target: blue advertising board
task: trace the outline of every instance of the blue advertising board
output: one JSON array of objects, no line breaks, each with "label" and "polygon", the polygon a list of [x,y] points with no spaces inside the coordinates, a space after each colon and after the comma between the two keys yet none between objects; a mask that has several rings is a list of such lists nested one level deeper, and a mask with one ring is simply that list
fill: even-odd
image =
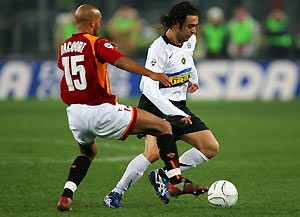
[{"label": "blue advertising board", "polygon": [[[300,97],[300,62],[284,60],[268,61],[236,60],[218,60],[212,61],[204,60],[196,63],[199,79],[199,90],[188,96],[192,99],[223,99],[246,100],[260,99],[267,100],[277,99],[286,100],[292,99]],[[59,84],[63,73],[57,66],[56,61],[9,61],[5,62],[0,62],[0,99],[50,98],[60,98]],[[112,93],[116,95],[120,98],[136,97],[140,95],[139,87],[139,83],[141,76],[129,73],[110,65],[109,64],[108,69]],[[144,64],[144,60],[138,60],[139,64]]]}]

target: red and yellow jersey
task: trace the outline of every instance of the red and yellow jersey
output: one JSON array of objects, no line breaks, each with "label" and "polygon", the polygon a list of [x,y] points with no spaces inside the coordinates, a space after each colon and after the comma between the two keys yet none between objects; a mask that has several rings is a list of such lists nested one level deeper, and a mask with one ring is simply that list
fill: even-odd
[{"label": "red and yellow jersey", "polygon": [[77,33],[79,34],[74,34],[68,39],[64,41],[60,47],[60,50],[58,62],[58,67],[64,71],[60,86],[61,92],[61,97],[64,103],[69,105],[74,104],[98,105],[104,103],[116,104],[117,97],[111,93],[108,75],[107,72],[107,63],[114,64],[117,59],[125,55],[117,51],[108,39],[96,37],[88,33]]}]

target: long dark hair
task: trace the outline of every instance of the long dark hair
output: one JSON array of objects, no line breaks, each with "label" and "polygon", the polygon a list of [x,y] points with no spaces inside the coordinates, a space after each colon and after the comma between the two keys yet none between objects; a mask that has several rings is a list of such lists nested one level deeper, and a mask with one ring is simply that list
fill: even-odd
[{"label": "long dark hair", "polygon": [[180,25],[180,28],[181,30],[182,26],[186,20],[187,16],[189,15],[193,15],[198,16],[198,11],[196,7],[190,2],[189,1],[185,1],[176,4],[171,8],[167,15],[162,15],[160,18],[161,23],[165,29],[168,29],[172,27],[177,21]]}]

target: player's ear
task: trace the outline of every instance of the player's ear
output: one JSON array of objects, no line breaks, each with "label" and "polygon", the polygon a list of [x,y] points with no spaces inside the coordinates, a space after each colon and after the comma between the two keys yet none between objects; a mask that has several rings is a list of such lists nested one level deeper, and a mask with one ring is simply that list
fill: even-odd
[{"label": "player's ear", "polygon": [[91,28],[95,28],[96,24],[96,21],[94,20],[90,20],[90,22],[89,23]]},{"label": "player's ear", "polygon": [[180,28],[180,24],[177,20],[176,22],[173,26],[174,31],[175,30],[179,30]]}]

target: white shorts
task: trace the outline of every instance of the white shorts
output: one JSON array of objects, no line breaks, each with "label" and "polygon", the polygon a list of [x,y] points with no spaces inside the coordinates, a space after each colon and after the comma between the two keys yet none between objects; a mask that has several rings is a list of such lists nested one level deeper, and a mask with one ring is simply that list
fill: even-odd
[{"label": "white shorts", "polygon": [[86,105],[80,104],[73,104],[67,108],[67,113],[69,125],[70,130],[71,130],[76,141],[82,145],[87,145],[93,143],[97,136],[105,138],[125,140],[132,130],[136,121],[137,113],[136,108],[134,107],[123,105],[121,104],[113,105],[109,103],[105,103],[95,106]]}]

